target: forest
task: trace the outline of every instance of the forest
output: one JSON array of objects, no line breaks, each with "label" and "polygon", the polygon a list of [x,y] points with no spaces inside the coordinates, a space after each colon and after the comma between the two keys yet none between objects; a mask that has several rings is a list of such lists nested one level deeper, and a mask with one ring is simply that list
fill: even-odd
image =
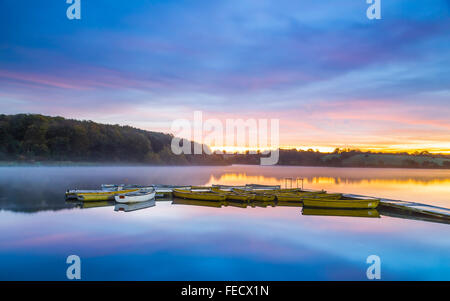
[{"label": "forest", "polygon": [[[171,150],[171,142],[174,135],[149,131],[127,126],[101,124],[90,121],[82,121],[57,117],[52,117],[36,114],[18,114],[16,115],[0,115],[0,161],[7,162],[31,163],[38,162],[62,162],[106,164],[137,164],[160,165],[218,165],[241,164],[260,164],[260,159],[263,154],[258,153],[254,154],[248,153],[201,155],[187,154],[175,155]],[[350,167],[390,167],[413,168],[450,168],[450,156],[442,154],[432,154],[425,151],[412,153],[390,153],[363,151],[351,149],[338,149],[331,153],[322,153],[314,150],[280,149],[280,153],[278,165]]]},{"label": "forest", "polygon": [[40,161],[118,163],[139,163],[161,165],[182,165],[195,164],[208,165],[212,164],[216,165],[225,164],[221,155],[174,155],[170,148],[173,135],[148,131],[126,126],[101,124],[90,121],[81,121],[56,117],[52,117],[35,114],[18,114],[16,115],[0,115],[0,161],[10,161],[27,162]]}]

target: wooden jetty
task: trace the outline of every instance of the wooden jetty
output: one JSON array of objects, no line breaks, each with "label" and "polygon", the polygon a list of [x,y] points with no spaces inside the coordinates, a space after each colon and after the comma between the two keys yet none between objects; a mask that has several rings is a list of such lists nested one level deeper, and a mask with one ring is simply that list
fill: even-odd
[{"label": "wooden jetty", "polygon": [[[431,205],[415,202],[410,202],[406,201],[383,198],[375,198],[380,200],[379,205],[377,209],[381,215],[400,218],[404,218],[411,219],[450,224],[450,209],[442,207]],[[350,194],[344,194],[344,196],[348,196],[362,198],[371,198],[375,199],[374,197]]]},{"label": "wooden jetty", "polygon": [[[281,189],[280,185],[269,185],[251,184],[231,186],[225,185],[213,185],[210,187],[202,186],[180,185],[151,185],[156,191],[156,195],[157,199],[173,200],[173,204],[193,205],[202,206],[215,207],[230,206],[243,208],[252,207],[282,206],[299,207],[304,206],[303,201],[292,202],[288,202],[282,198],[269,201],[265,200],[257,202],[257,199],[243,203],[235,202],[228,200],[228,202],[215,202],[173,199],[173,189],[190,190],[194,192],[209,191],[216,189],[227,191],[240,191],[256,194],[261,193],[276,194],[277,190],[281,196],[282,191],[286,192],[288,190],[314,193],[318,191],[312,191],[301,188]],[[340,194],[344,199],[345,197],[362,200],[379,200],[379,204],[377,208],[379,214],[386,216],[450,224],[450,209],[416,202],[412,202],[354,194]],[[112,204],[106,201],[102,202],[82,203],[82,208],[109,206]],[[330,215],[335,212],[310,211],[309,209],[303,212],[306,215]],[[371,211],[364,211],[364,214],[359,214],[363,216],[379,217]],[[120,185],[102,185],[102,188],[118,187]],[[72,195],[68,189],[65,197],[70,199]],[[341,215],[346,215],[351,216],[352,213],[344,211]],[[274,192],[267,193],[269,190]],[[322,190],[320,193],[325,194]]]}]

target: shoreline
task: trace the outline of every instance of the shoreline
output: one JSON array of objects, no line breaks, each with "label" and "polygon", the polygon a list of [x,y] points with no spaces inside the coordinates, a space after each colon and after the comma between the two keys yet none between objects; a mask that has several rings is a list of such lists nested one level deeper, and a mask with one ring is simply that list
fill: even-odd
[{"label": "shoreline", "polygon": [[242,165],[240,166],[253,166],[276,167],[294,167],[339,168],[377,169],[387,169],[430,170],[450,170],[450,168],[444,167],[418,167],[396,166],[343,166],[321,165],[292,165],[280,164],[272,165],[246,164],[185,164],[181,165],[173,164],[154,164],[136,163],[114,162],[86,162],[64,161],[40,161],[32,162],[10,161],[0,161],[0,167],[209,167],[225,167]]}]

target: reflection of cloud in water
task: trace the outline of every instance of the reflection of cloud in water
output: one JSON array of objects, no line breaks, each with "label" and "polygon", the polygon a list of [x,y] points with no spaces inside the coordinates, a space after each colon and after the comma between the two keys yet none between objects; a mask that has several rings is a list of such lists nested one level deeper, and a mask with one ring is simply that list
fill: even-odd
[{"label": "reflection of cloud in water", "polygon": [[[336,185],[347,184],[361,184],[366,185],[370,184],[377,185],[446,185],[444,186],[450,185],[450,178],[414,178],[405,176],[404,178],[359,178],[337,177],[315,176],[304,176],[303,178],[305,184],[332,184]],[[219,184],[230,185],[241,185],[250,183],[272,185],[279,185],[284,186],[286,183],[285,177],[277,178],[278,177],[258,175],[258,176],[237,172],[239,173],[225,173],[217,177],[212,174],[209,180],[205,185]],[[296,177],[290,177],[294,180],[293,185],[296,185]],[[288,180],[288,186],[290,186],[290,182]]]},{"label": "reflection of cloud in water", "polygon": [[[26,249],[28,256],[39,256],[50,255],[59,260],[71,252],[81,255],[89,266],[98,268],[104,261],[140,280],[146,279],[141,264],[132,262],[133,258],[141,258],[146,264],[153,258],[157,259],[152,266],[152,278],[161,278],[167,270],[172,279],[179,277],[179,268],[193,263],[189,277],[198,277],[201,270],[205,270],[213,280],[224,274],[238,278],[244,277],[242,269],[248,268],[253,260],[265,268],[260,273],[250,269],[246,272],[248,276],[270,279],[275,276],[279,279],[362,279],[364,273],[346,277],[340,273],[329,277],[327,270],[346,272],[365,270],[365,258],[374,252],[382,256],[387,277],[403,279],[409,275],[411,262],[417,272],[413,278],[420,279],[449,279],[445,268],[429,270],[432,257],[444,261],[448,259],[449,240],[443,239],[447,226],[388,218],[370,219],[302,216],[298,209],[282,208],[241,210],[230,208],[219,210],[189,206],[173,206],[168,202],[162,202],[152,209],[135,214],[116,214],[110,206],[85,211],[63,210],[56,213],[46,212],[30,215],[2,212],[8,223],[0,223],[0,227],[10,227],[10,233],[3,232],[0,247],[1,252],[19,253]],[[102,273],[86,273],[90,279],[128,279],[122,275],[112,276],[103,269],[99,269]],[[226,259],[225,267],[204,263],[209,259],[221,262]],[[227,274],[227,268],[235,265],[242,268],[238,271]],[[58,280],[61,272],[58,268],[51,276]],[[282,264],[289,264],[289,269],[281,271]],[[120,254],[124,260],[115,260]],[[171,257],[165,262],[165,256]],[[181,263],[176,258],[183,258]]]},{"label": "reflection of cloud in water", "polygon": [[337,184],[370,183],[381,183],[385,184],[389,183],[396,184],[433,185],[433,184],[446,185],[450,185],[450,174],[446,177],[441,178],[429,177],[413,177],[406,175],[399,176],[393,175],[389,176],[371,177],[346,177],[338,176],[334,177],[326,176],[311,176],[287,175],[280,177],[273,176],[255,175],[244,172],[227,172],[218,176],[212,175],[206,185],[219,183],[226,185],[239,185],[253,183],[257,184],[278,185],[284,185],[286,177],[291,178],[295,181],[297,177],[304,179],[304,183],[317,184]]}]

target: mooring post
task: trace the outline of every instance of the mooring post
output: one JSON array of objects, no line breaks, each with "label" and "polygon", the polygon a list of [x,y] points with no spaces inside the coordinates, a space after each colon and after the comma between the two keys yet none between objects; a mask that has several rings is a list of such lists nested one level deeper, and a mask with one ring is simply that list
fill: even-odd
[{"label": "mooring post", "polygon": [[291,177],[286,177],[284,178],[285,182],[285,186],[286,190],[288,187],[287,184],[289,179],[290,181],[290,188],[293,188],[293,178]]},{"label": "mooring post", "polygon": [[296,185],[297,187],[295,188],[299,188],[299,180],[301,180],[301,190],[305,189],[304,188],[304,184],[303,186],[304,180],[305,179],[298,177],[296,179]]}]

